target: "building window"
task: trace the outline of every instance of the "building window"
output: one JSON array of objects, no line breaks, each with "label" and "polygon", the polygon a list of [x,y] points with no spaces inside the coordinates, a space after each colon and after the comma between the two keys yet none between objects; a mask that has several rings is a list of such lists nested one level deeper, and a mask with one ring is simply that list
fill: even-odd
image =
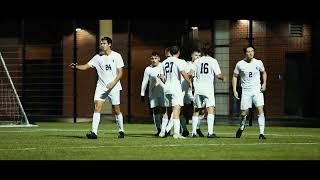
[{"label": "building window", "polygon": [[289,26],[289,34],[290,36],[301,37],[303,36],[303,24],[301,23],[290,23]]}]

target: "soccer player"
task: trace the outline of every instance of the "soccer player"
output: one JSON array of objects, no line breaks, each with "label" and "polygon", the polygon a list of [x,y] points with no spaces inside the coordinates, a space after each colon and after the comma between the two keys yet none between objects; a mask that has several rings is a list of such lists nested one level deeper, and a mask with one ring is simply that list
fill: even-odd
[{"label": "soccer player", "polygon": [[194,61],[194,75],[193,82],[195,90],[194,95],[194,108],[195,106],[194,113],[192,119],[192,137],[196,137],[197,132],[196,131],[199,118],[199,110],[206,108],[208,113],[207,117],[208,133],[207,138],[215,138],[217,137],[213,131],[214,125],[215,102],[214,85],[214,79],[216,75],[219,80],[225,81],[224,77],[221,73],[221,71],[217,60],[209,56],[210,46],[207,42],[202,48],[202,52],[203,56],[199,58]]},{"label": "soccer player", "polygon": [[[165,136],[169,136],[171,134],[170,131],[173,126],[173,122],[172,118],[170,118],[171,117],[172,113],[173,112],[167,112],[167,114],[166,113],[163,117],[162,120],[161,131],[164,132],[165,132]],[[166,59],[173,56],[171,54],[170,51],[170,47],[166,47],[168,48],[165,48],[165,55]],[[168,115],[166,115],[170,113],[170,117]],[[172,109],[168,109],[169,111]]]},{"label": "soccer player", "polygon": [[[189,130],[188,132],[186,125],[190,118],[191,120],[192,118],[194,106],[193,108],[194,95],[193,97],[193,91],[191,87],[189,87],[188,83],[185,79],[181,78],[182,82],[181,84],[182,86],[183,98],[184,102],[184,106],[181,108],[182,114],[181,118],[182,136],[186,137],[189,136]],[[192,74],[193,64],[194,60],[200,57],[201,57],[201,51],[196,49],[192,51],[191,56],[191,61],[185,61],[186,63],[186,71],[188,75],[189,78],[192,79]],[[199,136],[204,137],[204,136],[200,130],[200,120],[197,127],[197,132],[199,132]]]},{"label": "soccer player", "polygon": [[[262,61],[254,58],[254,46],[249,46],[243,49],[246,56],[245,59],[241,60],[236,64],[232,80],[233,91],[235,98],[239,99],[237,89],[236,91],[237,86],[237,82],[238,76],[240,76],[242,91],[242,95],[240,105],[240,110],[241,110],[240,114],[241,118],[240,127],[236,133],[236,138],[240,138],[245,127],[245,123],[248,112],[248,109],[252,107],[253,102],[258,111],[258,120],[259,128],[260,132],[259,139],[266,139],[264,134],[265,124],[265,118],[263,108],[264,104],[264,100],[263,93],[266,89],[267,74],[264,67]],[[260,73],[262,73],[262,79],[263,81],[261,86],[260,77]]]},{"label": "soccer player", "polygon": [[[186,101],[184,101],[185,104],[184,108],[188,110],[184,111],[184,112],[189,113],[191,113],[191,120],[193,115],[194,109],[193,103],[194,99],[193,91],[192,94],[190,94],[190,92],[186,98],[185,96]],[[197,48],[193,50],[191,54],[191,62],[189,62],[190,69],[189,74],[191,77],[192,78],[193,78],[193,74],[192,72],[194,68],[194,61],[199,58],[201,57],[201,50]],[[200,137],[205,137],[200,129],[201,119],[202,121],[205,117],[205,113],[204,110],[206,109],[200,109],[199,112],[198,121],[196,129],[196,134]],[[192,95],[192,101],[189,105],[188,99],[190,98],[191,101],[191,95]],[[190,104],[190,108],[189,106]]]},{"label": "soccer player", "polygon": [[158,132],[154,135],[158,137],[161,130],[161,112],[163,112],[162,107],[164,107],[164,96],[163,87],[161,86],[160,73],[161,71],[160,66],[160,64],[161,66],[159,53],[155,52],[152,52],[152,54],[150,58],[151,64],[151,65],[145,68],[143,79],[141,86],[141,99],[144,103],[145,91],[149,83],[149,103],[150,107],[152,110],[153,114],[153,118],[157,131]]},{"label": "soccer player", "polygon": [[[172,114],[170,119],[174,120],[173,121],[174,133],[173,138],[186,138],[180,135],[180,118],[179,120],[180,112],[180,107],[183,106],[183,99],[181,85],[181,75],[186,79],[190,87],[192,87],[192,84],[185,70],[185,64],[182,60],[178,58],[180,54],[180,48],[177,46],[173,46],[169,49],[172,56],[168,58],[161,63],[162,71],[160,76],[162,81],[166,84],[164,86],[165,102],[165,106],[167,107],[165,112],[164,117],[168,117],[167,114],[172,108]],[[159,135],[161,137],[165,137],[166,133],[162,130]]]},{"label": "soccer player", "polygon": [[116,115],[115,116],[116,122],[119,128],[119,133],[118,138],[124,138],[123,116],[120,110],[120,92],[122,88],[120,81],[123,74],[123,70],[122,69],[124,66],[123,60],[121,55],[111,49],[112,43],[112,39],[108,37],[103,37],[100,42],[101,48],[101,53],[96,55],[87,63],[83,65],[73,64],[75,63],[70,64],[71,67],[81,70],[86,70],[90,68],[95,68],[98,75],[98,79],[95,92],[94,99],[94,104],[95,104],[93,116],[92,126],[92,130],[86,135],[88,139],[97,139],[98,132],[98,128],[100,121],[100,113],[102,109],[104,103],[107,99],[112,104],[112,108]]}]

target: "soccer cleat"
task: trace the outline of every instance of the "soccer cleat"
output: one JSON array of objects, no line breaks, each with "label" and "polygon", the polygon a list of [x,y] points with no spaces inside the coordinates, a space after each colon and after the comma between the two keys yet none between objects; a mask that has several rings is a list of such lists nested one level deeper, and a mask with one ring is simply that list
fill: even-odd
[{"label": "soccer cleat", "polygon": [[167,131],[169,132],[165,132],[166,137],[167,136],[170,136],[171,135],[171,131]]},{"label": "soccer cleat", "polygon": [[219,137],[215,135],[217,134],[212,133],[214,134],[210,134],[210,136],[208,133],[207,138],[217,138]]},{"label": "soccer cleat", "polygon": [[185,130],[182,132],[182,136],[185,137],[189,136],[189,134],[190,134],[188,130]]},{"label": "soccer cleat", "polygon": [[179,134],[174,134],[173,137],[175,139],[186,139],[186,137],[184,137]]},{"label": "soccer cleat", "polygon": [[236,133],[236,138],[240,138],[242,134],[242,132],[244,131],[239,128]]},{"label": "soccer cleat", "polygon": [[260,134],[259,137],[259,139],[266,139],[266,137],[262,134]]},{"label": "soccer cleat", "polygon": [[191,136],[192,138],[196,138],[198,136],[196,134],[192,134]]},{"label": "soccer cleat", "polygon": [[118,139],[119,138],[124,138],[124,132],[123,131],[119,131]]},{"label": "soccer cleat", "polygon": [[153,135],[155,136],[159,136],[159,135],[161,131],[161,129],[159,128],[157,128],[157,133]]},{"label": "soccer cleat", "polygon": [[199,136],[200,137],[204,137],[204,136],[200,129],[197,129],[196,131]]},{"label": "soccer cleat", "polygon": [[94,132],[90,131],[90,132],[86,134],[86,137],[89,139],[97,139],[97,136]]},{"label": "soccer cleat", "polygon": [[160,132],[159,135],[159,137],[164,138],[166,138],[167,137],[167,133],[165,132]]}]

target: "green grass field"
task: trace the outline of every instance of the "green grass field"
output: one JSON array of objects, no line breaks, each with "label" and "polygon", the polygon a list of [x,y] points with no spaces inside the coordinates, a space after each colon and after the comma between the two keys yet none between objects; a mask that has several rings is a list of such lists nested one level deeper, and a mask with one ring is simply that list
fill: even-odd
[{"label": "green grass field", "polygon": [[[125,124],[126,136],[124,139],[117,139],[117,129],[116,125],[109,122],[105,122],[99,125],[99,139],[93,140],[87,139],[85,135],[91,127],[91,123],[67,123],[57,122],[53,123],[38,123],[39,127],[31,128],[0,128],[0,159],[3,160],[320,160],[320,128],[266,127],[266,134],[267,140],[258,140],[258,127],[247,127],[240,139],[234,138],[235,132],[239,126],[231,126],[215,125],[215,132],[220,138],[211,139],[203,138],[172,139],[174,137],[162,138],[153,137],[154,129],[154,124]],[[206,134],[206,124],[202,124],[202,131]],[[189,131],[192,125],[188,125]]]}]

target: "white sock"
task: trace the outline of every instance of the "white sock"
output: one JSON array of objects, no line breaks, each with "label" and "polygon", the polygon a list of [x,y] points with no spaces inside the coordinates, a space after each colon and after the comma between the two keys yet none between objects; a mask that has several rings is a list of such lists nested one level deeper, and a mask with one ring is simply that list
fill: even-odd
[{"label": "white sock", "polygon": [[208,114],[207,118],[208,126],[208,133],[209,135],[213,134],[214,119],[215,116],[212,114]]},{"label": "white sock", "polygon": [[178,119],[172,119],[174,128],[174,134],[180,134],[180,120]]},{"label": "white sock", "polygon": [[200,120],[200,116],[199,116],[197,125],[196,129],[200,129],[200,126],[201,122],[204,118],[204,115],[202,120],[201,118]]},{"label": "white sock", "polygon": [[154,114],[154,118],[156,127],[157,129],[162,127],[160,127],[161,125],[161,115],[159,114]]},{"label": "white sock", "polygon": [[[172,128],[174,126],[174,122],[172,118],[171,118],[168,123],[166,128],[166,132],[169,132]],[[180,125],[180,120],[179,123]]]},{"label": "white sock", "polygon": [[240,124],[240,129],[243,130],[244,130],[245,124],[246,119],[247,115],[243,117],[242,118]]},{"label": "white sock", "polygon": [[164,133],[166,129],[168,123],[168,119],[166,118],[162,118],[161,132],[163,132]]},{"label": "white sock", "polygon": [[124,132],[123,123],[123,117],[121,112],[119,115],[115,115],[116,119],[116,122],[118,126],[119,130],[120,133],[120,131]]},{"label": "white sock", "polygon": [[100,120],[100,113],[96,112],[95,111],[93,115],[92,128],[92,132],[93,132],[97,135],[98,128]]},{"label": "white sock", "polygon": [[197,126],[199,123],[198,124],[199,118],[198,116],[193,116],[192,119],[192,134],[198,134],[196,132]]},{"label": "white sock", "polygon": [[259,126],[260,134],[264,134],[265,124],[265,118],[264,114],[260,114],[259,116],[258,114],[258,122]]}]

